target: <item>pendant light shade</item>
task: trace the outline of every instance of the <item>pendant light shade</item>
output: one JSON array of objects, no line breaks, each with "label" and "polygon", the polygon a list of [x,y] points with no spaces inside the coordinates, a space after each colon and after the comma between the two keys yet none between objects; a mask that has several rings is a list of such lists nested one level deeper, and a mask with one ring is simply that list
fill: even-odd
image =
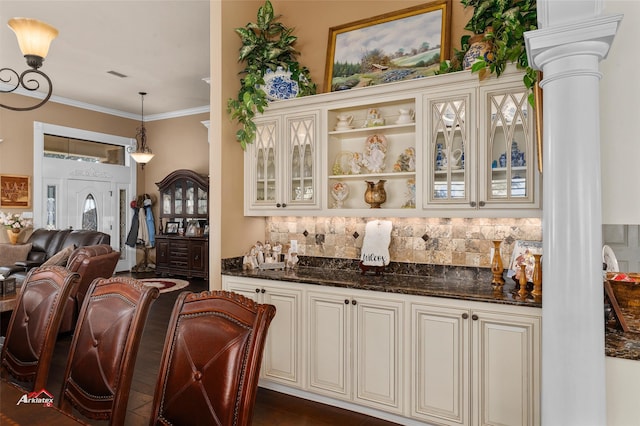
[{"label": "pendant light shade", "polygon": [[58,36],[58,30],[48,24],[38,20],[27,18],[13,18],[8,21],[9,27],[13,30],[16,35],[20,49],[27,60],[28,64],[33,68],[38,68],[42,65],[43,59],[47,56],[51,42]]},{"label": "pendant light shade", "polygon": [[138,92],[141,96],[141,102],[142,106],[141,113],[141,125],[137,132],[136,137],[137,143],[136,150],[130,153],[132,159],[138,163],[142,164],[142,167],[152,159],[154,155],[149,147],[148,147],[146,139],[146,130],[144,124],[144,96],[148,93],[144,92]]},{"label": "pendant light shade", "polygon": [[50,25],[38,20],[29,18],[13,18],[8,21],[8,25],[16,35],[19,47],[23,54],[29,67],[26,71],[20,72],[8,67],[0,67],[0,88],[0,93],[10,93],[20,89],[30,92],[45,92],[44,98],[32,106],[18,107],[0,103],[0,107],[15,111],[28,111],[36,109],[45,104],[52,95],[52,83],[50,78],[39,69],[48,53],[51,42],[58,36],[58,30]]}]

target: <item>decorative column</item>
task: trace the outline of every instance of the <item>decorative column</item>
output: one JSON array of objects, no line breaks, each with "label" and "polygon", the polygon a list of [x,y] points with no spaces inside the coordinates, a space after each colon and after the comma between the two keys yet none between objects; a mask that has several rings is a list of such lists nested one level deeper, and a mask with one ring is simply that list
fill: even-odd
[{"label": "decorative column", "polygon": [[543,283],[542,372],[541,419],[543,425],[606,425],[605,365],[602,268],[599,100],[599,61],[606,57],[622,16],[604,16],[567,23],[567,19],[550,19],[550,2],[543,0],[543,19],[556,24],[525,34],[531,67],[542,70],[544,75],[541,85],[543,92]]}]

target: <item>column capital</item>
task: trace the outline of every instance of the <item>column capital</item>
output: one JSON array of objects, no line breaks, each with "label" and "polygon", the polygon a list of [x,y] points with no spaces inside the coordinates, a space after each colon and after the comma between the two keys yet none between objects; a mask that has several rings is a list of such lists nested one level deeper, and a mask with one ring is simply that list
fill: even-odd
[{"label": "column capital", "polygon": [[541,70],[546,63],[569,56],[588,54],[597,56],[598,60],[605,59],[623,17],[622,13],[617,15],[608,15],[560,26],[548,27],[526,32],[524,35],[529,64],[532,68]]}]

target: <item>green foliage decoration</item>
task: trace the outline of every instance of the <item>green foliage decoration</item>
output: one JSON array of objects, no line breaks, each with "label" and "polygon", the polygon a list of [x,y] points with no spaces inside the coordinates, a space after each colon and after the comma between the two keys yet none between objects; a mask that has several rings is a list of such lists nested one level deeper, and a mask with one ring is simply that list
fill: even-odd
[{"label": "green foliage decoration", "polygon": [[298,96],[312,95],[316,93],[316,85],[312,82],[309,70],[305,67],[301,67],[295,59],[299,54],[294,47],[297,37],[293,35],[294,28],[288,28],[279,21],[280,15],[275,15],[272,3],[268,0],[258,10],[256,23],[249,23],[244,27],[234,29],[243,42],[239,52],[238,62],[246,62],[245,68],[239,73],[244,76],[240,79],[241,86],[237,98],[230,98],[227,102],[227,111],[231,118],[241,126],[236,133],[236,139],[240,144],[243,150],[255,139],[256,128],[253,119],[257,113],[263,113],[268,104],[267,96],[260,86],[265,84],[264,77],[267,68],[275,72],[278,67],[291,72],[291,78],[298,83],[299,91]]},{"label": "green foliage decoration", "polygon": [[[471,72],[486,73],[495,74],[499,77],[504,71],[508,63],[515,63],[518,68],[526,70],[523,79],[524,86],[530,91],[529,101],[533,106],[533,95],[531,91],[537,80],[537,71],[529,67],[524,38],[524,32],[537,29],[537,9],[536,0],[460,0],[464,7],[474,7],[474,13],[464,28],[475,34],[484,34],[484,40],[489,41],[493,46],[493,61],[486,61],[480,58],[472,65]],[[453,59],[441,63],[440,74],[462,70],[462,60],[469,47],[469,34],[461,37],[461,50],[454,49]]]}]

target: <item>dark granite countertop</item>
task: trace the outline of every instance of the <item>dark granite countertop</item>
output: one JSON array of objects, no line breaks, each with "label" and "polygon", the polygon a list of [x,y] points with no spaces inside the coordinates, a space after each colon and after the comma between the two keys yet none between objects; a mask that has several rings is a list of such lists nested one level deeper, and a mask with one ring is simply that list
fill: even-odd
[{"label": "dark granite countertop", "polygon": [[628,326],[630,331],[624,332],[618,327],[614,318],[606,323],[605,336],[605,353],[607,356],[640,361],[640,309],[629,309],[621,308],[625,320]]},{"label": "dark granite countertop", "polygon": [[[530,295],[520,297],[512,280],[508,278],[502,288],[494,288],[491,284],[492,275],[490,269],[436,265],[428,265],[401,263],[391,263],[382,275],[377,276],[369,272],[362,276],[355,260],[301,257],[298,266],[292,270],[242,270],[242,258],[223,260],[222,275],[254,278],[384,292],[465,300],[533,307],[541,308],[542,303],[540,298],[534,298]],[[607,321],[605,331],[605,352],[607,356],[640,361],[640,310],[623,310],[631,332],[623,332],[616,327],[615,321]]]},{"label": "dark granite countertop", "polygon": [[437,265],[390,264],[380,276],[370,271],[363,275],[358,268],[358,263],[352,260],[332,259],[320,260],[302,257],[298,266],[292,270],[243,270],[238,263],[223,263],[222,275],[227,275],[347,288],[423,296],[437,297],[533,307],[541,307],[541,298],[534,299],[529,293],[523,299],[515,289],[515,283],[508,278],[504,286],[495,288],[491,285],[492,273],[486,268],[452,267]]}]

